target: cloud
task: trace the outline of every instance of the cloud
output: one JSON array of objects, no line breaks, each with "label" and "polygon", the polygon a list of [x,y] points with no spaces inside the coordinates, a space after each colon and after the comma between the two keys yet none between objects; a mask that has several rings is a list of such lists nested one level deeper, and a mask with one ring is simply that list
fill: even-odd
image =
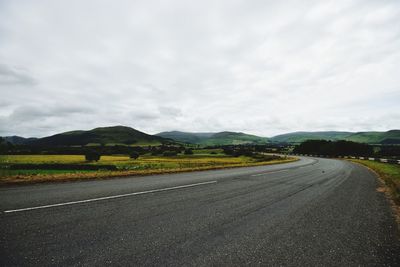
[{"label": "cloud", "polygon": [[162,116],[175,118],[183,115],[180,109],[175,107],[173,107],[161,106],[160,108],[159,106],[159,111]]},{"label": "cloud", "polygon": [[234,130],[269,136],[289,131],[306,130],[386,130],[400,127],[398,102],[400,78],[398,72],[400,65],[400,4],[397,0],[377,1],[340,0],[336,1],[213,1],[189,2],[181,0],[162,1],[65,1],[36,0],[32,1],[3,1],[0,5],[0,90],[3,97],[0,101],[0,135],[17,134],[25,136],[41,136],[66,130],[83,129],[118,124],[126,125],[151,133],[167,130],[210,131]]},{"label": "cloud", "polygon": [[31,76],[26,71],[21,68],[14,67],[8,66],[4,64],[0,64],[0,85],[5,85],[7,86],[15,84],[28,86],[32,86],[36,84],[36,83],[35,79]]}]

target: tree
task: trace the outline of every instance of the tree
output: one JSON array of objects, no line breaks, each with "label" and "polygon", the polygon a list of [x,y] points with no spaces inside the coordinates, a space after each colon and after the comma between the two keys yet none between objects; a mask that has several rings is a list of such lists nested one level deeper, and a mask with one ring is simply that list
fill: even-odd
[{"label": "tree", "polygon": [[223,152],[227,155],[233,155],[235,151],[234,150],[234,149],[229,147],[225,147],[224,149],[223,147]]},{"label": "tree", "polygon": [[177,156],[177,152],[175,151],[165,151],[164,153],[163,151],[163,156]]},{"label": "tree", "polygon": [[5,154],[9,152],[9,150],[13,149],[14,145],[6,140],[5,138],[0,137],[0,152],[1,154]]},{"label": "tree", "polygon": [[137,159],[139,157],[139,153],[135,151],[132,151],[129,155],[131,159]]},{"label": "tree", "polygon": [[95,151],[87,151],[85,154],[85,159],[88,161],[96,161],[96,163],[99,159],[100,160],[101,155],[99,155],[101,154]]},{"label": "tree", "polygon": [[351,155],[358,156],[369,156],[373,154],[373,147],[366,144],[347,141],[341,140],[337,141],[317,140],[308,140],[303,142],[299,145],[294,148],[294,153],[307,154],[316,155],[339,156],[347,156]]},{"label": "tree", "polygon": [[239,148],[238,150],[234,151],[233,156],[237,157],[242,156],[252,157],[253,156],[253,152],[250,149],[246,148]]},{"label": "tree", "polygon": [[188,148],[189,149],[185,149],[184,154],[187,155],[192,155],[193,153],[192,149]]},{"label": "tree", "polygon": [[162,154],[162,152],[156,149],[157,150],[153,150],[151,153],[152,156],[156,156]]}]

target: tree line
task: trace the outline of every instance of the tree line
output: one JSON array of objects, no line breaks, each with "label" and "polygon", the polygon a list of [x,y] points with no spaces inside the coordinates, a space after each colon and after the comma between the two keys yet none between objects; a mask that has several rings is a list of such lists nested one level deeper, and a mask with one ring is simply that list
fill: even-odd
[{"label": "tree line", "polygon": [[293,151],[294,153],[303,154],[321,155],[330,156],[345,156],[349,155],[358,156],[372,156],[374,153],[373,147],[367,144],[341,140],[337,141],[317,140],[308,140],[295,147]]},{"label": "tree line", "polygon": [[[93,153],[101,155],[116,155],[121,154],[128,155],[133,159],[145,154],[150,154],[154,156],[175,156],[179,154],[189,155],[193,154],[193,149],[199,149],[200,147],[193,145],[173,145],[167,144],[156,146],[133,146],[115,145],[85,146],[45,146],[15,145],[0,137],[0,154],[6,155],[11,154],[61,154],[88,155],[89,159]],[[308,140],[294,147],[294,153],[305,154],[312,154],[332,156],[342,156],[346,155],[384,157],[400,158],[400,145],[390,145],[372,146],[367,144],[345,141]],[[233,156],[253,156],[253,155],[267,152],[278,153],[284,153],[292,149],[290,145],[274,144],[246,144],[244,145],[219,145],[204,147],[207,149],[222,149],[226,155]]]}]

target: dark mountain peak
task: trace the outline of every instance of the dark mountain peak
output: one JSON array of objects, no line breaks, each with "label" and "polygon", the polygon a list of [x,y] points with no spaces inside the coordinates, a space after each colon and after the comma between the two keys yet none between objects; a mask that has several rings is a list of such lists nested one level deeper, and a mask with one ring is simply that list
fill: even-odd
[{"label": "dark mountain peak", "polygon": [[86,131],[78,130],[80,131],[70,131],[39,139],[32,144],[46,146],[68,146],[77,145],[100,144],[120,144],[129,145],[160,144],[168,142],[170,141],[161,137],[150,135],[127,126],[111,126],[109,127],[100,127]]}]

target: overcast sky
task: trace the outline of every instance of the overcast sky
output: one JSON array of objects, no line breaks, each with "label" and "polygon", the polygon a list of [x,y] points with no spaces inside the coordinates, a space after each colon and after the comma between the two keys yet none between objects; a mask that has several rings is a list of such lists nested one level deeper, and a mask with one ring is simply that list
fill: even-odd
[{"label": "overcast sky", "polygon": [[338,130],[358,131],[400,129],[400,0],[276,1],[234,1],[183,1],[116,1],[0,0],[0,135],[43,136],[74,129],[89,129],[100,126],[125,125],[150,133],[171,130],[196,131],[239,131],[267,136],[293,131]]}]

